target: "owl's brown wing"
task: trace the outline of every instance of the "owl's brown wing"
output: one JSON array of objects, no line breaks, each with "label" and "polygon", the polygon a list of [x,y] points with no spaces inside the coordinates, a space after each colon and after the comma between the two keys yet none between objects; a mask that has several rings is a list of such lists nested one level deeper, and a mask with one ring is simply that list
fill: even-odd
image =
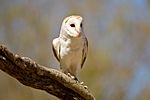
[{"label": "owl's brown wing", "polygon": [[60,46],[59,39],[57,38],[55,38],[52,43],[52,48],[54,55],[59,62],[60,62]]},{"label": "owl's brown wing", "polygon": [[87,57],[88,49],[88,41],[86,37],[84,39],[84,46],[82,52],[82,57],[81,68],[82,68]]}]

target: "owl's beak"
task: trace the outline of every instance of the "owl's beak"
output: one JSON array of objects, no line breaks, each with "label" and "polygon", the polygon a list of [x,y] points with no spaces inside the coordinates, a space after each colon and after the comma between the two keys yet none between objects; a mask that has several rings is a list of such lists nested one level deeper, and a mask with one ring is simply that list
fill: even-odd
[{"label": "owl's beak", "polygon": [[80,29],[76,29],[77,34],[78,33],[81,33],[81,30]]},{"label": "owl's beak", "polygon": [[80,37],[81,35],[81,28],[80,27],[75,29],[76,31],[76,36],[74,37]]}]

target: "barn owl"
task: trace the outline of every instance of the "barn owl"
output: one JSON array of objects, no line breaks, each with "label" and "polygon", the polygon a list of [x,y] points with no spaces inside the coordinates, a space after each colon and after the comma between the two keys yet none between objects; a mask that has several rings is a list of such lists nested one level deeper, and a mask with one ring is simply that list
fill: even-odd
[{"label": "barn owl", "polygon": [[84,33],[83,32],[82,21],[83,23],[83,18],[80,16],[73,15],[73,16],[66,17],[63,21],[62,24],[59,36],[58,38],[53,39],[52,44],[53,51],[54,55],[60,63],[60,68],[62,71],[63,72],[68,75],[72,78],[76,80],[78,80],[77,77],[78,73],[80,70],[82,68],[87,56],[88,46],[88,42],[86,37]]}]

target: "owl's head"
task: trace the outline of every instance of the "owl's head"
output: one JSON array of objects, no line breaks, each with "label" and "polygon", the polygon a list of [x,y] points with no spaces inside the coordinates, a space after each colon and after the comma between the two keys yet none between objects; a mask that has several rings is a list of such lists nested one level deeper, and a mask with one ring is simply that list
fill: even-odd
[{"label": "owl's head", "polygon": [[77,16],[73,15],[75,16],[70,16],[64,19],[62,23],[61,30],[61,34],[66,34],[70,36],[71,37],[80,37],[83,32],[81,31],[83,31],[82,27],[82,23],[83,19],[81,16]]}]

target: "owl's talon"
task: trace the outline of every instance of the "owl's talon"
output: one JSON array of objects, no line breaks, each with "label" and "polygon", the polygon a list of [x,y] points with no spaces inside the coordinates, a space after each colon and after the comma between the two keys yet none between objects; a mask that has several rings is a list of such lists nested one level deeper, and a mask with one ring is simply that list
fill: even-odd
[{"label": "owl's talon", "polygon": [[84,88],[87,89],[88,89],[88,86],[85,85]]},{"label": "owl's talon", "polygon": [[73,79],[75,79],[75,77],[73,76],[70,77]]},{"label": "owl's talon", "polygon": [[72,79],[75,79],[75,77],[69,73],[66,74]]},{"label": "owl's talon", "polygon": [[66,74],[70,77],[71,77],[71,74],[69,73]]},{"label": "owl's talon", "polygon": [[85,83],[83,81],[79,83],[82,85]]}]

